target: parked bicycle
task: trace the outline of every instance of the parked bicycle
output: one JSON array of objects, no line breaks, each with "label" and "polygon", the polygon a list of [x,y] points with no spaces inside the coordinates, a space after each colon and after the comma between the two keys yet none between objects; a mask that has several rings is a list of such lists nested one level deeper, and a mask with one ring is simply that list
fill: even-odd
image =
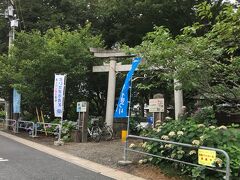
[{"label": "parked bicycle", "polygon": [[107,125],[107,124],[105,121],[103,125],[100,129],[101,131],[100,130],[101,136],[101,137],[108,141],[112,139],[113,137],[113,131],[111,127],[112,126]]},{"label": "parked bicycle", "polygon": [[92,119],[91,123],[91,127],[89,128],[88,129],[88,133],[91,138],[93,141],[98,142],[102,139],[109,141],[110,140],[113,138],[113,131],[111,127],[106,124],[106,122],[104,122],[101,126],[99,119]]},{"label": "parked bicycle", "polygon": [[91,139],[96,142],[99,142],[101,138],[101,130],[98,125],[98,122],[96,121],[92,121],[91,123],[91,127],[88,127],[88,134]]}]

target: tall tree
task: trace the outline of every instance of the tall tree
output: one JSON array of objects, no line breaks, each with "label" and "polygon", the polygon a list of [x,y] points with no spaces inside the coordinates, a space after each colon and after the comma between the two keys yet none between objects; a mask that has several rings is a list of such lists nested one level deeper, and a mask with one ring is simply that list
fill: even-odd
[{"label": "tall tree", "polygon": [[8,36],[9,27],[9,23],[7,19],[5,18],[4,14],[6,7],[7,9],[8,4],[9,4],[7,0],[5,0],[0,2],[0,33],[1,31],[0,36],[0,53],[4,52],[5,53],[7,52]]},{"label": "tall tree", "polygon": [[[197,31],[206,25],[198,23],[190,27],[186,27],[182,35],[180,35],[175,38],[171,35],[170,31],[162,27],[156,27],[155,32],[148,33],[143,42],[138,48],[138,52],[143,54],[149,64],[145,64],[149,67],[158,67],[164,70],[161,74],[165,79],[169,79],[171,84],[173,78],[179,79],[183,84],[182,88],[186,90],[192,90],[196,91],[204,96],[209,100],[216,103],[223,102],[231,104],[236,107],[240,100],[240,81],[239,77],[240,69],[240,49],[238,37],[240,33],[239,24],[240,8],[234,13],[232,6],[226,6],[216,18],[216,23],[212,25],[211,29],[203,35],[199,36]],[[208,14],[208,9],[206,9],[206,14]]]},{"label": "tall tree", "polygon": [[97,13],[96,20],[94,20],[93,26],[96,25],[97,29],[100,29],[106,39],[107,45],[111,46],[116,42],[120,42],[125,43],[131,46],[141,43],[142,38],[147,32],[152,31],[154,26],[160,26],[158,25],[166,26],[175,35],[179,34],[180,30],[184,27],[192,24],[195,20],[195,12],[193,7],[197,4],[204,1],[202,0],[193,1],[191,0],[179,0],[175,1],[161,0],[162,1],[156,0],[114,0],[110,1],[104,0],[99,1],[94,1],[95,5],[91,3],[89,4],[90,8],[95,8]]},{"label": "tall tree", "polygon": [[[100,47],[102,44],[100,37],[91,35],[89,26],[73,31],[58,29],[50,29],[43,35],[38,31],[34,31],[30,33],[22,32],[18,34],[18,38],[16,39],[14,47],[8,59],[4,58],[1,58],[0,83],[6,87],[0,90],[1,94],[1,97],[5,97],[7,93],[6,91],[13,87],[17,89],[21,92],[23,101],[23,110],[27,110],[33,114],[35,107],[42,107],[47,114],[52,115],[54,73],[67,73],[66,106],[66,113],[68,116],[73,108],[75,110],[76,102],[80,100],[88,100],[87,97],[90,91],[94,91],[94,89],[87,89],[87,84],[92,82],[88,82],[88,75],[91,71],[93,61],[93,57],[89,51],[89,47]],[[95,94],[92,92],[92,96],[97,94]]]},{"label": "tall tree", "polygon": [[190,0],[178,0],[174,1],[162,0],[110,0],[50,0],[15,0],[15,7],[17,16],[20,20],[20,30],[31,31],[33,28],[43,32],[50,28],[54,28],[58,26],[63,27],[68,27],[72,30],[84,25],[86,22],[90,21],[96,34],[103,34],[103,37],[107,46],[110,47],[117,42],[124,43],[131,46],[141,43],[142,38],[147,32],[152,31],[154,26],[164,26],[170,29],[173,35],[177,35],[183,27],[191,25],[195,20],[195,11],[194,6],[204,1],[205,0],[198,0],[194,1]]}]

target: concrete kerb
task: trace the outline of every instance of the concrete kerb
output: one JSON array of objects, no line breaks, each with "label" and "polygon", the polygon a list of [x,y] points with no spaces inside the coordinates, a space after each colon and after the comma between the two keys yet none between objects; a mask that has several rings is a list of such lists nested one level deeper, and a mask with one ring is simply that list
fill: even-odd
[{"label": "concrete kerb", "polygon": [[48,154],[53,156],[71,163],[89,170],[103,175],[117,180],[144,180],[144,179],[115,169],[107,167],[103,165],[84,159],[77,157],[61,151],[33,142],[4,132],[0,131],[0,135],[8,138],[25,145],[37,150]]}]

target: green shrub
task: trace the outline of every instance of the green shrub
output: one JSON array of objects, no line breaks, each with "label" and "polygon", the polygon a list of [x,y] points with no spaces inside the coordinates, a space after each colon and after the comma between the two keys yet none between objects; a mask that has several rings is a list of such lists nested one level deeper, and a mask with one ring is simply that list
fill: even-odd
[{"label": "green shrub", "polygon": [[[147,152],[161,156],[172,158],[193,163],[198,164],[197,147],[201,145],[204,146],[218,148],[224,150],[229,154],[231,162],[232,179],[238,179],[238,172],[240,164],[240,133],[238,129],[231,127],[219,126],[221,127],[211,126],[207,126],[203,124],[198,124],[192,120],[186,121],[171,121],[163,124],[154,129],[144,131],[143,135],[154,138],[184,143],[192,144],[196,146],[196,148],[188,148],[169,144],[153,142],[144,142],[143,147]],[[223,173],[217,173],[213,171],[202,168],[187,165],[176,163],[172,161],[167,162],[170,163],[178,167],[182,174],[190,175],[192,179],[222,179],[226,175]],[[224,156],[220,154],[217,154],[218,161],[215,163],[216,167],[220,167],[225,168],[225,163]],[[166,162],[165,160],[158,158],[152,158],[151,162],[157,165]]]},{"label": "green shrub", "polygon": [[130,133],[134,135],[139,135],[141,131],[141,129],[140,125],[141,119],[138,117],[134,117],[136,118],[131,117],[129,123]]},{"label": "green shrub", "polygon": [[215,117],[215,113],[212,106],[210,106],[206,107],[200,108],[194,113],[193,118],[197,123],[203,123],[207,125],[216,125],[217,123],[217,121]]},{"label": "green shrub", "polygon": [[[67,142],[71,141],[71,131],[75,129],[76,129],[77,123],[77,122],[65,120],[63,122],[62,132],[61,136],[63,141]],[[51,127],[47,129],[50,132],[54,133],[56,127],[54,126]],[[50,123],[53,123],[60,124],[60,120],[59,119],[55,119],[55,120]]]},{"label": "green shrub", "polygon": [[0,111],[0,118],[5,118],[5,111]]},{"label": "green shrub", "polygon": [[77,122],[65,120],[63,122],[62,133],[62,137],[63,141],[68,142],[66,141],[70,141],[72,140],[71,138],[71,134],[72,130],[76,129],[77,123]]}]

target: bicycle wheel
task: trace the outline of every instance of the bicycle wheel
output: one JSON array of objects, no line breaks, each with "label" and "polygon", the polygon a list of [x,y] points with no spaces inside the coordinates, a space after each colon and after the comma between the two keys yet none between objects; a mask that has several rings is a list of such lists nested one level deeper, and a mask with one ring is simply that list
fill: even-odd
[{"label": "bicycle wheel", "polygon": [[105,140],[109,141],[110,140],[113,138],[113,131],[111,127],[110,126],[106,126],[104,129],[104,136]]},{"label": "bicycle wheel", "polygon": [[101,138],[101,134],[99,128],[97,127],[93,127],[91,133],[91,137],[93,141],[98,142],[99,142]]}]

